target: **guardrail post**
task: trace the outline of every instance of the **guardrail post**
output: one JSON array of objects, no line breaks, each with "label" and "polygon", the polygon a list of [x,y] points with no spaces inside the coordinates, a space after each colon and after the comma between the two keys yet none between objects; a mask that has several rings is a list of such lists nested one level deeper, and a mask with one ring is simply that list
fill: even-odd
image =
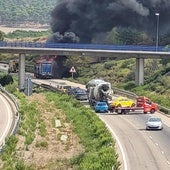
[{"label": "guardrail post", "polygon": [[18,87],[19,85],[19,90],[22,91],[24,90],[25,76],[25,54],[19,54],[19,71],[18,76],[19,80],[18,84],[19,82]]}]

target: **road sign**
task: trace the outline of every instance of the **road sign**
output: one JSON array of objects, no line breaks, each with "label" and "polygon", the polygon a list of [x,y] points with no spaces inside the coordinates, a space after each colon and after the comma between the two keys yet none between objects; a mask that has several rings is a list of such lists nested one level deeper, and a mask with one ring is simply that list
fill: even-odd
[{"label": "road sign", "polygon": [[71,67],[70,71],[68,72],[72,73],[75,73],[76,71],[74,67]]}]

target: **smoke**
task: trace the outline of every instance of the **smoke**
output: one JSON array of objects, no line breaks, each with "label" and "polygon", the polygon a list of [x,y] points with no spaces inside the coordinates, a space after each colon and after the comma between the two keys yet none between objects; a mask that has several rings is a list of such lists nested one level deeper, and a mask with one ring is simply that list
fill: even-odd
[{"label": "smoke", "polygon": [[50,36],[47,40],[47,42],[51,42],[51,43],[55,42],[60,43],[75,43],[79,42],[79,37],[74,34],[76,33],[70,32],[66,32],[63,34],[58,33],[60,32],[55,32],[55,33],[51,35],[53,36]]},{"label": "smoke", "polygon": [[58,42],[58,37],[62,41],[61,35],[64,35],[65,32],[69,32],[75,33],[70,40],[77,42],[79,41],[78,37],[80,38],[80,42],[85,43],[92,42],[93,38],[99,36],[111,31],[115,27],[128,27],[149,33],[151,35],[155,35],[156,29],[157,17],[155,13],[160,13],[159,20],[160,22],[159,27],[160,35],[162,35],[170,33],[170,19],[169,21],[170,13],[170,0],[58,0],[56,6],[51,14],[52,19],[51,22],[51,26],[53,33],[57,35],[53,40],[56,38]]}]

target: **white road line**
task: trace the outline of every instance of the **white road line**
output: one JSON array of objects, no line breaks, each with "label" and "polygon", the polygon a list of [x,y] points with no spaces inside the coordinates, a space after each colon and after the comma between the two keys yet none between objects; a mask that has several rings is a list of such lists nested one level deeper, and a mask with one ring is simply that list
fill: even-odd
[{"label": "white road line", "polygon": [[6,134],[7,136],[8,129],[9,129],[10,121],[11,109],[10,111],[9,106],[4,98],[0,95],[1,100],[3,101],[6,106],[7,110],[8,110],[7,115],[8,113],[8,119],[7,126],[5,127],[9,127],[5,129],[5,130],[1,137],[0,136],[0,141],[2,141],[3,137],[4,139]]},{"label": "white road line", "polygon": [[[123,158],[124,170],[128,170],[126,158],[125,153],[122,146],[120,141],[118,137],[111,127],[107,124],[106,125],[110,131],[114,136],[118,144],[121,151],[122,157]],[[101,118],[103,122],[104,122],[102,118],[100,116],[100,120]]]}]

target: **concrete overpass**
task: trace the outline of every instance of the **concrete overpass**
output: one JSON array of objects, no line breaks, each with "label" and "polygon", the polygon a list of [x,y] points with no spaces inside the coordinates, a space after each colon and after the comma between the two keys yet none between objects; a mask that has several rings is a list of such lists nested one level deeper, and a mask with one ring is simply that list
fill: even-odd
[{"label": "concrete overpass", "polygon": [[116,49],[100,49],[102,48],[101,44],[99,49],[99,45],[98,48],[94,49],[89,48],[89,45],[85,46],[85,45],[81,48],[77,43],[75,47],[62,44],[62,47],[50,47],[50,48],[43,46],[38,47],[32,46],[34,47],[20,46],[1,46],[0,49],[0,53],[8,53],[19,54],[19,88],[21,91],[24,87],[25,75],[25,55],[28,54],[50,55],[55,55],[74,56],[82,57],[86,56],[93,57],[105,57],[121,59],[134,58],[136,58],[136,70],[135,81],[137,85],[142,85],[144,81],[144,59],[152,58],[156,59],[165,58],[170,58],[170,52],[166,51],[153,51],[153,49],[149,51],[149,48],[147,52],[146,49],[143,51],[139,49],[140,50],[131,50],[129,47],[129,50],[125,49],[126,50]]}]

